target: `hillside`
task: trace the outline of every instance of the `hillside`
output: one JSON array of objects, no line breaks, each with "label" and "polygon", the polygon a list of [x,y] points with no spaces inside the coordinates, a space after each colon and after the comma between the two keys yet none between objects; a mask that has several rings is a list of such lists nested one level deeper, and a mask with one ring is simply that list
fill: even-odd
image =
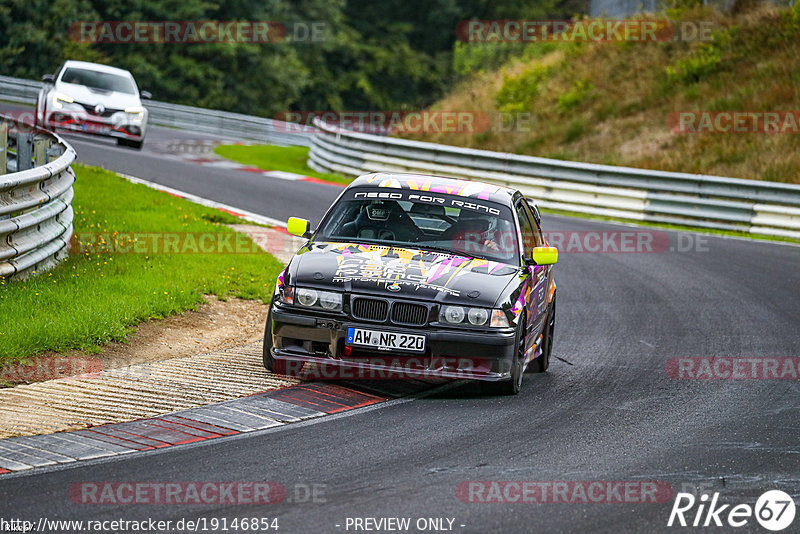
[{"label": "hillside", "polygon": [[[449,144],[571,160],[795,183],[800,183],[800,28],[800,2],[792,8],[759,7],[747,13],[724,14],[701,6],[666,13],[673,22],[712,22],[711,39],[698,42],[578,42],[529,44],[498,69],[473,74],[434,106],[436,110],[486,110],[494,117],[530,113],[533,128],[511,128],[512,132],[492,130],[478,133],[424,134],[414,138]],[[729,112],[759,112],[737,124],[743,133],[711,131],[725,128]],[[700,128],[700,133],[674,133],[671,128],[678,125],[678,112],[693,112],[686,127]],[[490,55],[477,49],[493,44],[470,44],[460,47],[473,56]],[[764,133],[763,122],[776,119],[779,133]],[[792,112],[769,116],[763,112]]]}]

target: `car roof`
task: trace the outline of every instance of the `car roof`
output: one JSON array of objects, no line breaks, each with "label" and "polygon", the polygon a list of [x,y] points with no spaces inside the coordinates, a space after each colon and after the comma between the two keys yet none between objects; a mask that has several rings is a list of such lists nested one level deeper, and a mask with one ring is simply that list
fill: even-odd
[{"label": "car roof", "polygon": [[110,73],[133,78],[132,74],[129,71],[115,67],[89,62],[73,60],[68,60],[64,62],[63,68],[73,67],[102,72]]},{"label": "car roof", "polygon": [[365,187],[370,188],[394,188],[415,190],[449,194],[471,198],[487,200],[504,204],[511,204],[517,190],[502,186],[471,180],[465,180],[439,176],[407,173],[380,172],[359,176],[347,188]]}]

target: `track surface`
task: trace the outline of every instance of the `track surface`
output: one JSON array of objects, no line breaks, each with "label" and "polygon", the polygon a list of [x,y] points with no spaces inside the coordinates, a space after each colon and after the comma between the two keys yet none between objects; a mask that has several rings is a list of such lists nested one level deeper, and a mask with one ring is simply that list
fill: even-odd
[{"label": "track surface", "polygon": [[[559,311],[551,370],[546,375],[526,375],[521,395],[513,398],[487,397],[476,385],[466,384],[410,402],[389,404],[307,424],[79,466],[0,479],[0,517],[84,519],[215,517],[279,517],[280,532],[345,532],[346,517],[455,518],[454,532],[570,532],[671,531],[666,526],[673,499],[661,504],[492,504],[462,503],[455,490],[464,481],[658,480],[670,483],[676,492],[696,485],[720,492],[721,503],[752,503],[767,489],[780,489],[800,497],[800,382],[793,380],[674,380],[665,373],[668,359],[683,356],[800,356],[799,247],[703,236],[707,251],[628,254],[563,254],[557,267]],[[174,160],[158,150],[159,139],[201,138],[178,131],[153,128],[142,153],[115,147],[106,141],[69,138],[83,162],[124,172],[271,217],[303,216],[317,221],[341,188],[309,183],[293,183],[240,172],[210,169]],[[67,497],[70,484],[89,481],[276,481],[291,489],[296,485],[324,484],[324,502],[242,506],[160,505],[77,505]],[[619,231],[618,225],[545,215],[546,230]],[[746,531],[763,531],[752,518]]]}]

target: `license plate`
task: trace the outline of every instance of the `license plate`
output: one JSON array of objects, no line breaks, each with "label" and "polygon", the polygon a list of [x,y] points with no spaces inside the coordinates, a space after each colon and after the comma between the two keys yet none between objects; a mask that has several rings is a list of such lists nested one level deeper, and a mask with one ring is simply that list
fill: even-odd
[{"label": "license plate", "polygon": [[420,352],[424,352],[425,348],[425,336],[423,335],[392,332],[384,332],[352,327],[347,328],[346,344],[351,345],[369,347],[379,350],[394,350]]}]

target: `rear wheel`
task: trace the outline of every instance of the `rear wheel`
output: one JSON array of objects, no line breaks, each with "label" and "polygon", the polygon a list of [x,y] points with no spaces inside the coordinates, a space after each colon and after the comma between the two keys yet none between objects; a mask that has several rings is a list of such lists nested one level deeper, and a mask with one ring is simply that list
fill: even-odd
[{"label": "rear wheel", "polygon": [[277,360],[273,358],[271,351],[273,347],[272,328],[272,302],[270,306],[266,323],[263,346],[263,364],[266,370],[278,374],[286,374],[286,362],[282,360]]},{"label": "rear wheel", "polygon": [[532,360],[528,366],[525,372],[534,373],[541,373],[546,371],[549,367],[549,363],[552,351],[555,324],[556,304],[556,300],[554,295],[547,318],[545,325],[542,332],[542,344],[541,353],[539,357]]}]

